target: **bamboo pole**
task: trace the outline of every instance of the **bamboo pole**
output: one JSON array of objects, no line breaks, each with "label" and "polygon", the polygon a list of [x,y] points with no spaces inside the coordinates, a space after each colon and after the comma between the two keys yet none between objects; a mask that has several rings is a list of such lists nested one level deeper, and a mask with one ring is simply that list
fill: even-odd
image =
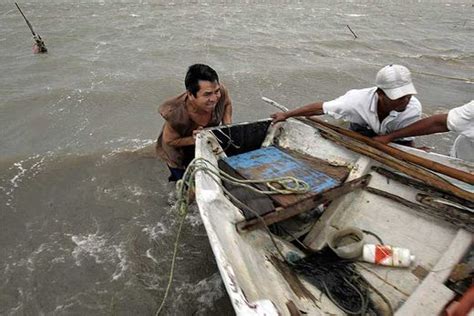
[{"label": "bamboo pole", "polygon": [[442,208],[429,206],[415,203],[402,198],[398,196],[385,191],[370,187],[366,187],[365,190],[371,193],[393,200],[406,206],[412,210],[419,212],[421,212],[448,222],[460,228],[467,229],[470,233],[474,232],[474,218],[468,214],[459,211],[452,208],[446,207]]},{"label": "bamboo pole", "polygon": [[392,147],[373,140],[356,132],[333,125],[315,118],[308,118],[312,121],[318,124],[331,129],[340,133],[369,145],[390,155],[395,156],[402,160],[419,165],[431,170],[470,184],[474,186],[474,174],[473,174],[430,160],[405,152],[397,148]]},{"label": "bamboo pole", "polygon": [[454,185],[437,175],[430,172],[425,169],[390,155],[376,148],[371,147],[364,143],[359,142],[349,137],[351,136],[346,137],[337,131],[319,124],[311,119],[305,120],[312,126],[320,130],[322,136],[357,153],[367,156],[392,168],[413,177],[439,189],[446,192],[469,201],[474,201],[474,194],[464,190]]},{"label": "bamboo pole", "polygon": [[465,199],[461,199],[458,197],[444,191],[440,191],[440,190],[423,182],[414,179],[391,171],[385,168],[375,166],[371,169],[387,178],[394,180],[403,184],[424,192],[436,197],[453,202],[453,203],[462,205],[469,208],[474,209],[474,203]]}]

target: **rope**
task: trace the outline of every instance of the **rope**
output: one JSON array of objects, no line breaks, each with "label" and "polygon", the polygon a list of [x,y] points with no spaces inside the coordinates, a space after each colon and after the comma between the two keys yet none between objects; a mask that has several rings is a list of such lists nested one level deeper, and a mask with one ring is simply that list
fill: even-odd
[{"label": "rope", "polygon": [[[367,310],[369,303],[369,294],[367,290],[370,288],[376,294],[384,301],[388,308],[388,315],[393,316],[394,312],[390,302],[385,295],[384,295],[361,275],[357,278],[359,278],[363,281],[362,283],[354,277],[352,281],[348,280],[344,276],[343,278],[344,282],[353,288],[353,289],[359,296],[361,300],[361,308],[357,311],[353,311],[349,310],[344,307],[333,297],[331,292],[323,280],[323,287],[328,298],[339,308],[348,314],[357,314],[364,315]],[[366,287],[366,293],[364,294],[353,284],[357,282],[365,287]],[[353,268],[349,268],[355,275],[357,271]]]},{"label": "rope", "polygon": [[174,274],[175,265],[177,254],[178,246],[182,228],[186,215],[186,213],[182,218],[180,222],[179,226],[174,245],[173,255],[172,259],[170,272],[168,282],[164,296],[162,301],[160,305],[155,314],[156,316],[159,315],[163,308],[171,286]]},{"label": "rope", "polygon": [[372,232],[367,230],[362,230],[362,232],[366,234],[371,235],[377,239],[381,245],[384,245],[384,242],[383,241],[379,236]]},{"label": "rope", "polygon": [[[161,303],[155,314],[157,316],[161,313],[169,293],[173,280],[179,241],[184,221],[188,211],[188,207],[190,203],[190,192],[194,192],[195,180],[195,176],[198,171],[202,171],[215,176],[224,181],[247,188],[255,192],[263,194],[303,194],[308,192],[310,188],[306,182],[293,177],[280,177],[268,179],[252,180],[244,180],[235,178],[214,166],[211,162],[203,158],[196,158],[191,161],[184,174],[182,179],[177,182],[177,206],[178,214],[181,218],[175,241],[167,287]],[[253,213],[263,224],[274,246],[279,254],[285,262],[289,263],[279,248],[264,220],[259,214],[247,206],[230,193],[215,177],[211,177],[228,196],[241,207]],[[259,190],[249,184],[265,184],[269,190]],[[280,186],[282,188],[277,188],[275,184]]]},{"label": "rope", "polygon": [[225,148],[221,149],[225,152],[231,146],[232,146],[237,149],[239,149],[242,147],[236,144],[235,144],[232,138],[231,131],[231,130],[228,126],[227,130],[228,128],[229,135],[225,134],[222,130],[221,128],[216,129],[211,131],[214,135],[220,144],[222,145],[222,141],[218,138],[215,132],[216,131],[220,132],[227,140],[227,144]]},{"label": "rope", "polygon": [[[194,191],[195,181],[195,176],[198,171],[202,171],[217,177],[211,177],[226,194],[233,201],[241,208],[248,210],[260,220],[269,236],[274,247],[284,262],[293,265],[293,262],[288,261],[278,246],[270,230],[261,216],[230,193],[221,183],[217,181],[217,178],[230,183],[247,188],[255,192],[263,194],[303,194],[309,192],[309,185],[305,182],[293,177],[280,177],[271,179],[253,180],[244,180],[233,177],[216,167],[209,161],[203,158],[195,158],[189,165],[184,174],[182,180],[177,181],[177,207],[178,213],[181,218],[175,242],[168,282],[164,296],[160,305],[155,314],[157,316],[161,313],[167,298],[173,281],[178,247],[183,224],[188,211],[191,195],[189,193]],[[360,309],[356,311],[351,311],[345,308],[332,296],[331,292],[323,280],[324,291],[330,300],[339,308],[348,314],[363,314],[367,309],[369,300],[368,293],[364,294],[350,281],[344,277],[343,280],[347,284],[356,292],[359,297],[361,302]],[[391,316],[393,311],[387,298],[369,283],[365,282],[372,289],[385,301],[389,308]],[[265,184],[269,190],[259,190],[249,184]],[[364,233],[372,235],[378,239],[382,245],[382,240],[375,234],[369,231],[364,231]],[[278,185],[284,189],[277,188],[274,184]]]},{"label": "rope", "polygon": [[293,241],[300,245],[302,248],[309,251],[310,249],[310,248],[299,240],[299,239],[286,229],[282,226],[277,224],[273,224],[280,229],[286,234],[292,238],[293,238]]},{"label": "rope", "polygon": [[[194,158],[191,162],[185,172],[182,180],[177,181],[178,201],[178,210],[181,215],[186,214],[189,203],[189,195],[185,197],[190,189],[194,190],[194,183],[195,175],[199,170],[215,176],[220,179],[236,185],[241,186],[258,193],[271,195],[276,194],[303,194],[308,192],[310,188],[307,183],[294,177],[280,177],[268,179],[252,180],[248,180],[238,179],[213,166],[211,162],[203,158]],[[252,184],[265,184],[269,190],[261,190],[249,185]],[[236,200],[215,178],[211,177],[223,190]],[[281,186],[283,188],[277,188],[274,184]]]},{"label": "rope", "polygon": [[352,311],[344,307],[332,296],[331,292],[327,286],[325,281],[322,282],[325,292],[329,299],[339,308],[346,313],[352,315],[364,315],[368,304],[368,296],[363,294],[351,281],[347,280],[347,278],[343,277],[343,281],[347,284],[356,292],[359,297],[361,302],[359,310],[355,311]]},{"label": "rope", "polygon": [[390,316],[394,315],[394,312],[390,302],[387,297],[380,292],[376,287],[371,284],[372,283],[367,282],[367,285],[378,295],[379,295],[386,304],[389,310],[388,311]]}]

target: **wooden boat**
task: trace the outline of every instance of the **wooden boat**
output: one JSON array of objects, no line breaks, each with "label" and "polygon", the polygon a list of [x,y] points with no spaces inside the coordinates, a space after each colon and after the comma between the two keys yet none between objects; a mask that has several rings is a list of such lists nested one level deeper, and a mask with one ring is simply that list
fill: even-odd
[{"label": "wooden boat", "polygon": [[[472,248],[474,216],[471,212],[474,204],[472,178],[474,165],[454,158],[408,149],[411,153],[456,169],[468,178],[467,183],[441,175],[456,185],[448,184],[447,189],[436,187],[436,181],[445,182],[425,169],[390,156],[358,141],[351,140],[367,150],[366,156],[343,145],[345,136],[340,137],[341,143],[321,125],[291,119],[271,126],[269,119],[209,129],[199,134],[196,143],[196,157],[205,159],[209,168],[220,168],[242,179],[262,178],[290,174],[310,182],[310,193],[272,196],[252,195],[244,201],[248,209],[233,202],[224,191],[221,180],[213,174],[202,171],[196,173],[196,200],[222,279],[237,315],[341,315],[347,313],[325,291],[291,269],[278,253],[287,258],[306,258],[309,250],[315,251],[324,248],[329,233],[349,226],[359,228],[376,234],[387,244],[407,248],[417,257],[409,268],[395,268],[356,261],[353,265],[374,290],[369,293],[377,314],[418,315],[437,315],[457,293],[445,285],[456,266]],[[414,170],[415,176],[396,170],[393,160]],[[267,225],[281,225],[286,233],[270,232],[262,223],[262,217]],[[227,185],[227,190],[243,199],[249,194]],[[428,180],[416,180],[416,170],[423,170],[421,179],[428,173]],[[379,243],[372,236],[365,235],[364,240],[368,243]],[[247,209],[259,212],[258,217]]]}]

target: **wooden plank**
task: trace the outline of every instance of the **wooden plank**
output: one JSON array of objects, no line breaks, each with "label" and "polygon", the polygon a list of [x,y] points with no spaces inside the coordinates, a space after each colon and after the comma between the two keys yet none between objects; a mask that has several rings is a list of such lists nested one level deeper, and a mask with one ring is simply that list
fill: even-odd
[{"label": "wooden plank", "polygon": [[350,169],[346,166],[337,166],[331,165],[328,161],[314,157],[286,148],[278,148],[299,160],[304,162],[313,169],[320,171],[335,179],[341,183],[345,181],[350,173]]},{"label": "wooden plank", "polygon": [[[338,186],[340,182],[324,173],[309,166],[303,161],[294,158],[288,154],[275,147],[271,146],[236,156],[224,158],[226,163],[247,179],[267,179],[288,176],[294,177],[309,184],[310,188],[310,192],[306,194],[282,195],[272,195],[271,198],[283,207],[287,207],[305,199],[315,196],[320,193],[327,190]],[[263,188],[260,184],[258,187]]]},{"label": "wooden plank", "polygon": [[444,284],[451,272],[451,268],[460,260],[472,243],[472,234],[460,229],[457,234],[444,254],[433,269],[416,290],[395,314],[396,315],[439,315],[447,302],[454,296],[454,292],[447,288]]},{"label": "wooden plank", "polygon": [[287,307],[290,314],[290,316],[300,316],[301,314],[296,305],[292,300],[289,300],[286,304]]},{"label": "wooden plank", "polygon": [[275,211],[262,216],[263,219],[257,218],[247,221],[243,221],[236,224],[237,230],[240,231],[251,231],[263,226],[262,219],[267,226],[284,220],[309,210],[319,205],[330,201],[347,193],[363,187],[367,186],[371,176],[369,174],[348,182],[338,187],[307,198],[285,208],[279,206]]},{"label": "wooden plank", "polygon": [[[224,181],[223,183],[227,190],[256,213],[261,216],[275,210],[276,207],[283,205],[279,202],[283,202],[286,205],[295,203],[300,200],[308,197],[309,195],[304,196],[300,195],[295,195],[289,198],[284,195],[276,195],[272,199],[265,195],[260,194],[246,188],[234,185]],[[278,149],[303,162],[312,169],[323,172],[333,178],[340,182],[344,181],[349,173],[349,168],[342,166],[332,166],[326,161],[293,151],[280,148]],[[224,160],[219,160],[219,168],[230,175],[239,179],[246,179],[239,172],[235,170]],[[243,214],[247,220],[249,220],[256,217],[254,213],[243,208]],[[268,189],[263,185],[255,185],[260,189]]]}]

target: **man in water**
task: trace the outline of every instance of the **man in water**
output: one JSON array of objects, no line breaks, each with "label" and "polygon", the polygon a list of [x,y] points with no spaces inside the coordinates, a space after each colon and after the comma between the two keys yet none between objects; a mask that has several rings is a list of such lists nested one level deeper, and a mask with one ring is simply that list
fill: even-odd
[{"label": "man in water", "polygon": [[[421,104],[413,95],[417,93],[412,81],[410,72],[406,67],[399,65],[389,65],[384,67],[377,73],[374,87],[350,90],[346,94],[331,101],[323,102],[315,102],[287,112],[280,112],[272,114],[273,122],[283,121],[291,117],[320,115],[327,114],[337,119],[342,119],[350,122],[350,129],[369,137],[387,134],[404,127],[420,119],[421,113]],[[402,144],[413,146],[413,139],[402,139],[395,141]]]},{"label": "man in water", "polygon": [[376,137],[373,139],[383,143],[388,143],[395,139],[410,136],[418,136],[450,131],[454,131],[460,134],[455,141],[451,151],[451,155],[458,158],[474,162],[474,99],[472,101],[462,106],[452,109],[446,114],[437,114],[420,120],[402,129],[398,130],[386,135]]},{"label": "man in water", "polygon": [[44,42],[39,35],[35,35],[34,37],[35,43],[33,46],[33,53],[36,54],[40,54],[47,53],[48,51],[44,43]]},{"label": "man in water", "polygon": [[33,46],[33,53],[36,54],[47,53],[48,51],[43,40],[42,39],[39,34],[36,34],[31,24],[22,11],[18,4],[15,1],[15,4],[19,11],[23,17],[33,36],[35,43]]},{"label": "man in water", "polygon": [[194,149],[196,134],[201,130],[206,127],[216,126],[220,124],[231,124],[232,120],[232,103],[228,92],[224,85],[220,83],[217,73],[209,66],[202,64],[195,64],[189,67],[185,79],[185,83],[186,91],[164,102],[159,108],[159,112],[166,121],[157,141],[156,148],[157,155],[166,162],[171,174],[168,181],[176,181],[181,179],[187,166],[194,157]]}]

